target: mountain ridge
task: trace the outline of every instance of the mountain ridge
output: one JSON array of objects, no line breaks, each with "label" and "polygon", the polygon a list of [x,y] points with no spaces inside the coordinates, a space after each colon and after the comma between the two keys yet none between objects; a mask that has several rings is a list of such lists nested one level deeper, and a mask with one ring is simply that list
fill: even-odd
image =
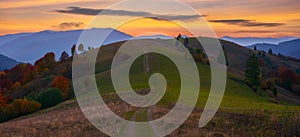
[{"label": "mountain ridge", "polygon": [[236,37],[238,38],[226,36],[219,39],[225,40],[236,43],[242,46],[250,46],[256,44],[263,43],[274,44],[278,44],[282,42],[298,39],[299,39],[298,37],[288,36],[274,38],[270,37]]},{"label": "mountain ridge", "polygon": [[283,54],[287,56],[293,57],[299,59],[300,59],[300,39],[296,39],[294,40],[282,42],[278,44],[274,44],[262,43],[256,44],[249,46],[246,47],[249,48],[253,49],[255,46],[257,49],[258,50],[262,50],[268,52],[270,48],[271,50],[272,48],[272,52],[276,54]]},{"label": "mountain ridge", "polygon": [[[83,31],[86,34],[96,36],[97,41],[104,41],[103,45],[105,45],[117,42],[128,40],[132,38],[132,36],[120,31],[110,28],[90,28],[92,29],[82,30],[59,31],[55,31],[47,30],[38,32],[27,35],[21,36],[12,40],[7,42],[3,42],[0,45],[1,50],[0,53],[6,56],[22,62],[29,63],[34,63],[38,59],[48,52],[54,52],[58,60],[60,54],[64,51],[70,54],[72,46],[77,43]],[[84,43],[85,48],[92,47],[97,47],[101,45],[95,45],[95,43]],[[110,35],[105,39],[105,36],[108,34]],[[0,44],[2,37],[0,35]],[[14,34],[17,35],[19,34]],[[12,36],[14,35],[9,35]]]},{"label": "mountain ridge", "polygon": [[8,69],[10,69],[16,65],[20,63],[15,60],[1,54],[0,55],[0,71]]}]

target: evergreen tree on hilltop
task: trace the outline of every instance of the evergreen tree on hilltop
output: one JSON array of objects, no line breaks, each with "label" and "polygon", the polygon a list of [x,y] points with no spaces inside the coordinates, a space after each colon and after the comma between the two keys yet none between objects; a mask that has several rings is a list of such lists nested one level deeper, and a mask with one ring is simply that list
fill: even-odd
[{"label": "evergreen tree on hilltop", "polygon": [[180,33],[176,38],[176,40],[180,40],[182,37],[182,35]]},{"label": "evergreen tree on hilltop", "polygon": [[268,52],[271,56],[273,53],[272,49],[270,48]]},{"label": "evergreen tree on hilltop", "polygon": [[187,36],[184,40],[184,46],[187,47],[189,46],[189,38]]},{"label": "evergreen tree on hilltop", "polygon": [[83,52],[84,52],[84,45],[82,44],[81,43],[78,47],[78,51]]},{"label": "evergreen tree on hilltop", "polygon": [[259,87],[261,83],[260,78],[260,69],[258,59],[256,55],[254,54],[252,54],[252,55],[247,61],[245,73],[246,79],[246,83],[255,90],[256,90],[258,86]]},{"label": "evergreen tree on hilltop", "polygon": [[68,53],[64,51],[64,53],[63,51],[60,57],[59,61],[64,61],[68,59],[69,58],[69,54]]},{"label": "evergreen tree on hilltop", "polygon": [[77,54],[76,51],[76,44],[74,44],[71,49],[72,57]]}]

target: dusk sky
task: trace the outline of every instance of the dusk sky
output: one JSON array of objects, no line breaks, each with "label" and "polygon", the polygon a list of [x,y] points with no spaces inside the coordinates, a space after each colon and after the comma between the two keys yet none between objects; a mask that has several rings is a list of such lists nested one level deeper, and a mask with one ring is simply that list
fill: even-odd
[{"label": "dusk sky", "polygon": [[[181,0],[195,9],[208,21],[215,31],[218,37],[228,36],[237,37],[270,37],[293,36],[300,37],[300,15],[299,0],[230,0],[230,2],[223,0]],[[84,29],[97,13],[115,3],[120,2],[120,0],[1,0],[0,11],[0,35],[11,34],[23,32],[36,32],[44,30],[55,30],[59,31],[79,29]],[[174,35],[178,34],[174,25],[168,21],[157,19],[152,19],[148,18],[131,24],[119,29],[131,35],[137,35],[147,29],[158,29],[169,35]],[[104,20],[99,27],[107,27],[112,22],[127,16],[137,16],[141,14],[157,15],[157,13],[144,13],[133,6],[131,10],[115,9],[111,10],[106,16],[107,20]],[[170,20],[183,21],[187,21],[191,26],[199,24],[191,19],[195,18],[199,18],[199,16],[193,15],[188,15],[174,10],[174,13],[161,16]]]}]

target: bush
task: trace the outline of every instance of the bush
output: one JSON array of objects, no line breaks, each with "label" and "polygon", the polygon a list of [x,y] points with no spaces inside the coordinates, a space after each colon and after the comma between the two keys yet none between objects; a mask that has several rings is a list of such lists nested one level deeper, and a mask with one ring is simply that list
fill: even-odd
[{"label": "bush", "polygon": [[16,99],[10,104],[9,104],[2,108],[0,108],[0,122],[3,122],[9,120],[10,118],[14,118],[22,115],[34,112],[39,109],[41,108],[41,104],[35,101],[27,100],[26,98],[24,99]]},{"label": "bush", "polygon": [[279,82],[281,86],[288,90],[292,90],[292,87],[293,83],[297,82],[296,81],[296,76],[295,72],[294,72],[288,68],[286,67],[280,67],[279,70]]},{"label": "bush", "polygon": [[12,104],[8,104],[4,109],[5,110],[3,110],[5,114],[11,118],[18,117],[18,116],[26,114],[31,113],[41,108],[41,104],[35,101],[33,101],[25,99],[15,99]]},{"label": "bush", "polygon": [[28,94],[27,93],[26,98],[29,100],[37,100],[37,97],[39,93],[33,92],[32,92]]},{"label": "bush", "polygon": [[24,99],[23,99],[21,104],[20,109],[21,114],[26,114],[34,112],[39,109],[41,108],[41,104],[35,101]]},{"label": "bush", "polygon": [[266,82],[262,82],[261,87],[262,90],[267,90],[268,88],[267,82],[265,81]]},{"label": "bush", "polygon": [[5,107],[7,105],[8,99],[8,98],[4,96],[1,90],[0,91],[0,107]]},{"label": "bush", "polygon": [[0,122],[3,122],[8,120],[8,117],[4,112],[3,108],[0,108]]},{"label": "bush", "polygon": [[58,89],[60,90],[62,95],[64,98],[65,99],[67,98],[69,94],[70,86],[68,79],[64,78],[66,77],[61,76],[57,76],[57,78],[56,76],[52,82],[52,85],[53,87]]},{"label": "bush", "polygon": [[4,109],[5,110],[3,110],[6,115],[10,118],[14,118],[19,116],[21,115],[20,108],[22,101],[22,99],[15,99],[12,104],[8,104]]},{"label": "bush", "polygon": [[275,88],[275,84],[274,80],[268,80],[267,83],[267,88],[271,90]]},{"label": "bush", "polygon": [[40,93],[37,97],[36,100],[38,102],[42,105],[42,108],[45,108],[50,107],[56,105],[62,101],[63,99],[63,97],[60,90],[56,88],[50,88],[48,89],[47,89],[41,92]]}]

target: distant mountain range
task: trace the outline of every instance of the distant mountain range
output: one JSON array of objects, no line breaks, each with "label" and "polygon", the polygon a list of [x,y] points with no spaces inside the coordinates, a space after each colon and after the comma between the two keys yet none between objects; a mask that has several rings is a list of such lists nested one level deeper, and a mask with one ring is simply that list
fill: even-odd
[{"label": "distant mountain range", "polygon": [[[91,41],[79,40],[84,42],[83,44],[87,50],[88,47],[98,47],[101,45],[98,45],[99,41],[104,41],[103,46],[117,42],[124,41],[131,39],[172,39],[173,37],[162,35],[153,35],[147,36],[133,37],[129,35],[114,29],[110,28],[93,28],[84,31],[82,30],[58,31],[52,31],[48,30],[35,33],[27,33],[13,34],[2,36],[0,36],[0,54],[12,59],[15,60],[26,63],[33,63],[44,55],[48,52],[54,52],[58,60],[60,54],[64,51],[70,54],[70,50],[73,45],[77,43],[82,33],[90,35],[96,41]],[[263,50],[268,51],[271,47],[274,53],[281,53],[293,57],[300,58],[299,51],[300,47],[299,44],[299,40],[294,40],[298,38],[296,37],[267,38],[251,38],[253,37],[235,38],[226,36],[220,39],[236,43],[242,46],[247,46],[248,48],[252,48],[256,45],[259,50]],[[104,40],[104,37],[110,32],[112,32],[108,37]]]},{"label": "distant mountain range", "polygon": [[284,55],[300,59],[300,39],[296,37],[289,37],[269,38],[259,38],[247,37],[235,38],[226,36],[220,39],[232,42],[233,42],[242,46],[252,49],[256,46],[258,50],[262,50],[268,52],[270,48],[271,50],[272,48],[273,53],[277,53],[276,54],[280,53]]},{"label": "distant mountain range", "polygon": [[281,53],[281,54],[296,58],[300,59],[300,39],[295,39],[297,40],[293,40],[284,42],[277,44],[271,44],[265,43],[255,44],[247,47],[253,49],[256,45],[256,47],[258,50],[262,50],[268,52],[270,48],[271,50],[272,48],[273,53],[277,53],[275,54]]},{"label": "distant mountain range", "polygon": [[0,45],[2,45],[11,41],[18,39],[22,37],[25,37],[30,35],[34,33],[20,33],[18,34],[9,34],[4,36],[0,36]]},{"label": "distant mountain range", "polygon": [[174,39],[174,37],[163,35],[145,35],[147,36],[142,36],[134,37],[134,39]]},{"label": "distant mountain range", "polygon": [[227,36],[223,37],[220,39],[228,41],[233,42],[242,46],[250,46],[255,44],[264,43],[273,44],[277,44],[287,41],[298,39],[297,37],[287,37],[271,38],[264,38],[248,37],[243,37],[237,38]]},{"label": "distant mountain range", "polygon": [[18,62],[17,61],[12,59],[0,54],[0,71],[7,69],[11,69],[12,68],[18,64],[20,63]]},{"label": "distant mountain range", "polygon": [[[0,53],[10,58],[12,58],[21,62],[28,63],[34,63],[38,59],[42,57],[45,53],[50,52],[54,52],[57,58],[59,58],[60,54],[64,51],[70,54],[70,50],[73,45],[76,44],[81,35],[83,30],[59,31],[52,31],[46,30],[48,31],[43,31],[35,33],[27,33],[15,34],[0,36]],[[98,41],[104,41],[103,46],[105,45],[117,42],[128,40],[132,38],[132,36],[116,30],[109,28],[92,28],[94,29],[85,30],[84,33],[90,35]],[[91,43],[83,43],[86,49],[89,46],[94,47],[98,47],[101,45],[96,45],[90,42]],[[110,32],[112,32],[108,37],[104,40],[104,37]]]}]

